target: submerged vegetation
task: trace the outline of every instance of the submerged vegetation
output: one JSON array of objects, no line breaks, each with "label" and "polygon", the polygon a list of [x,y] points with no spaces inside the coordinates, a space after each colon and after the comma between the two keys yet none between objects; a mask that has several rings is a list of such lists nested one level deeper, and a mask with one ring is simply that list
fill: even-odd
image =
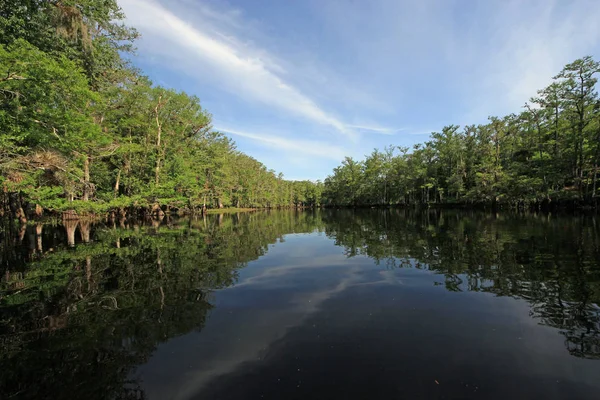
[{"label": "submerged vegetation", "polygon": [[488,124],[461,127],[451,125],[431,134],[431,140],[415,146],[411,152],[408,148],[388,147],[383,151],[375,150],[362,162],[347,157],[325,181],[324,203],[336,205],[376,205],[433,203],[506,205],[523,207],[564,205],[597,206],[600,192],[599,178],[600,160],[600,99],[595,89],[600,65],[589,56],[566,65],[549,86],[541,90],[525,106],[522,112],[501,118],[490,116]]},{"label": "submerged vegetation", "polygon": [[236,150],[234,142],[211,127],[211,115],[202,108],[198,98],[155,85],[131,65],[124,55],[131,51],[137,32],[120,23],[124,17],[115,0],[63,0],[59,1],[7,0],[0,4],[0,150],[0,211],[24,219],[43,210],[65,211],[104,212],[110,209],[123,210],[129,207],[148,208],[167,205],[179,208],[268,207],[303,206],[315,204],[320,198],[320,186],[307,181],[297,182],[288,181],[256,160]]}]

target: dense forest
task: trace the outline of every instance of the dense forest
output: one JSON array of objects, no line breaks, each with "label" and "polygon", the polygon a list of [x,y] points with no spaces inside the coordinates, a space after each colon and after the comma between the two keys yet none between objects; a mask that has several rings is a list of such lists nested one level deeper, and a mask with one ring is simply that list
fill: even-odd
[{"label": "dense forest", "polygon": [[132,208],[154,211],[168,207],[188,211],[227,207],[258,208],[313,206],[376,206],[430,204],[486,204],[522,207],[563,205],[590,206],[598,205],[598,172],[600,160],[600,100],[595,88],[600,65],[588,56],[565,66],[550,85],[531,99],[520,113],[500,118],[490,116],[488,124],[460,127],[453,124],[431,134],[431,140],[411,148],[393,146],[371,152],[363,162],[347,157],[324,182],[288,181],[258,161],[236,149],[234,141],[211,127],[211,115],[201,107],[199,98],[155,85],[128,61],[138,32],[122,23],[124,17],[116,0],[7,0],[0,3],[0,215],[9,214],[24,221],[47,210],[101,213],[111,210],[123,213]]},{"label": "dense forest", "polygon": [[155,85],[128,61],[137,32],[121,23],[124,17],[116,0],[5,0],[0,3],[0,160],[0,213],[10,211],[21,218],[47,210],[105,211],[133,206],[144,207],[167,205],[188,209],[198,207],[277,207],[311,205],[319,201],[321,186],[307,181],[288,181],[256,160],[238,151],[230,139],[212,128],[210,114],[202,108],[198,98]]},{"label": "dense forest", "polygon": [[491,116],[487,124],[461,127],[451,125],[431,134],[430,140],[411,149],[393,146],[373,151],[363,162],[347,157],[325,181],[323,203],[347,206],[434,203],[492,204],[522,207],[563,205],[596,206],[600,189],[598,182],[598,170],[600,166],[600,99],[595,89],[600,65],[589,56],[566,65],[549,86],[541,90],[524,107],[522,112],[501,118]]}]

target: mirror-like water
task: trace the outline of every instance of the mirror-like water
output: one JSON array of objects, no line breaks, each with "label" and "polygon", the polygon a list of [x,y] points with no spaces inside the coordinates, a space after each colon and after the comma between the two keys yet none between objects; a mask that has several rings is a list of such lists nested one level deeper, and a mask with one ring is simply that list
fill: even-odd
[{"label": "mirror-like water", "polygon": [[594,216],[501,215],[450,211],[377,211],[326,210],[261,212],[134,223],[95,224],[69,222],[64,225],[3,226],[0,231],[0,398],[105,399],[397,399],[472,398],[597,399],[600,392],[600,228]]}]

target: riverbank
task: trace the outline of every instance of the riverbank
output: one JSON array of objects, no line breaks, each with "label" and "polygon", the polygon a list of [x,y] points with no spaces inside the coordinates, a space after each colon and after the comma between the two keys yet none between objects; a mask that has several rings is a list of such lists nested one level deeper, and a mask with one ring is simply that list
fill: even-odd
[{"label": "riverbank", "polygon": [[587,211],[600,209],[600,202],[596,199],[592,201],[572,200],[566,200],[562,199],[554,201],[529,202],[525,201],[505,202],[446,202],[442,203],[438,202],[431,202],[425,203],[417,202],[413,203],[383,204],[375,204],[335,205],[331,204],[323,207],[327,208],[364,209],[446,209],[469,210],[516,211],[543,211],[547,212],[558,211]]},{"label": "riverbank", "polygon": [[158,218],[168,215],[181,215],[228,214],[273,209],[293,209],[306,208],[308,207],[295,205],[272,207],[236,207],[208,208],[204,205],[192,202],[188,199],[174,198],[151,200],[139,197],[121,197],[108,201],[86,201],[76,200],[69,202],[63,200],[39,203],[35,203],[28,199],[13,193],[6,194],[0,197],[0,218],[14,219],[22,223],[47,219],[78,220],[117,220],[125,218]]},{"label": "riverbank", "polygon": [[598,204],[567,201],[540,203],[487,203],[483,202],[471,203],[422,203],[382,205],[336,205],[300,206],[292,205],[284,207],[238,207],[206,208],[199,204],[188,205],[181,201],[175,201],[167,203],[162,200],[158,200],[154,203],[137,201],[130,201],[126,203],[122,201],[105,203],[92,201],[85,202],[75,201],[56,208],[49,208],[26,201],[0,204],[0,218],[16,220],[23,224],[34,221],[53,220],[89,220],[93,221],[110,220],[119,220],[133,218],[161,218],[167,215],[175,215],[179,216],[192,215],[224,214],[245,213],[263,210],[320,208],[327,209],[452,209],[459,210],[504,211],[563,212],[593,212],[599,209]]},{"label": "riverbank", "polygon": [[220,209],[208,209],[204,212],[207,214],[228,214],[244,212],[248,212],[257,211],[261,209],[259,208],[224,208]]}]

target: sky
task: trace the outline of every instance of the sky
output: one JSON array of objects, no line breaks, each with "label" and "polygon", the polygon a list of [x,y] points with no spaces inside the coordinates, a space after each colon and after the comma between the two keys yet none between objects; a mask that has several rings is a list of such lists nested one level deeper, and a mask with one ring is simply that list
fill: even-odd
[{"label": "sky", "polygon": [[118,0],[127,17],[126,24],[137,28],[141,35],[132,61],[157,84],[199,96],[203,107],[213,115],[213,127],[233,139],[239,149],[290,179],[324,179],[347,155],[361,160],[375,148],[382,149],[388,145],[409,147],[428,140],[429,134],[451,124],[462,125],[484,123],[490,115],[500,116],[520,111],[527,100],[548,84],[564,65],[587,54],[600,60],[600,1],[593,0],[284,0]]}]

